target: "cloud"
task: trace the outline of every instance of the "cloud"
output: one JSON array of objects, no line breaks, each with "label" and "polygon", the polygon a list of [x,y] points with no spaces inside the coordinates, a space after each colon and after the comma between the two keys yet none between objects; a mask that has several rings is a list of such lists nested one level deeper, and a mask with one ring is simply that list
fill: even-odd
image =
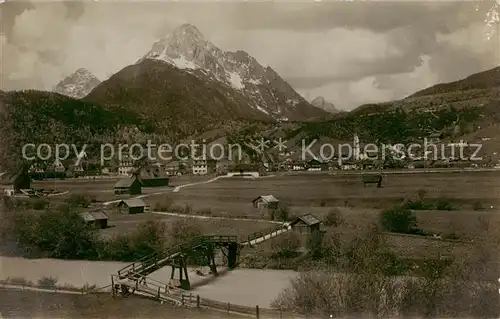
[{"label": "cloud", "polygon": [[[436,30],[443,33],[447,33],[467,26],[470,22],[484,19],[485,6],[476,12],[474,3],[466,2],[430,1],[426,2],[384,1],[332,1],[316,3],[306,6],[300,3],[292,4],[270,4],[253,7],[257,10],[264,8],[267,9],[259,11],[260,15],[259,19],[244,19],[242,15],[237,21],[236,27],[243,29],[274,29],[312,32],[337,28],[346,28],[365,29],[377,32],[386,32],[400,27],[413,26],[423,30]],[[282,5],[291,8],[285,12],[280,11]]]},{"label": "cloud", "polygon": [[287,2],[234,3],[206,1],[197,3],[127,2],[51,2],[30,4],[26,2],[1,4],[4,34],[1,38],[3,67],[1,77],[2,89],[38,88],[50,89],[65,76],[83,67],[102,79],[135,62],[149,50],[154,42],[180,24],[188,22],[196,25],[206,38],[222,49],[233,50],[245,50],[262,64],[269,65],[302,94],[314,97],[320,94],[340,107],[349,109],[363,103],[399,98],[439,81],[450,81],[495,65],[494,41],[484,41],[484,8],[476,12],[471,2],[438,3],[352,2],[319,3]]}]

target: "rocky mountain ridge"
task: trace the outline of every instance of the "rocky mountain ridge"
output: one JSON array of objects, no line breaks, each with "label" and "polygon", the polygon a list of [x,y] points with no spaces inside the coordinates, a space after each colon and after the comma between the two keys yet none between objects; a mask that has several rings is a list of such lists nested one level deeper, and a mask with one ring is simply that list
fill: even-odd
[{"label": "rocky mountain ridge", "polygon": [[80,68],[59,82],[55,87],[53,91],[57,93],[61,94],[78,99],[82,98],[89,94],[95,87],[101,83],[101,81],[85,68]]},{"label": "rocky mountain ridge", "polygon": [[335,108],[334,104],[328,101],[326,101],[324,97],[320,96],[317,97],[311,101],[311,105],[312,105],[319,108],[331,113],[335,114],[340,112],[339,110]]},{"label": "rocky mountain ridge", "polygon": [[311,118],[325,116],[326,112],[310,104],[273,70],[270,66],[264,67],[253,57],[241,50],[236,52],[224,51],[205,39],[202,33],[194,26],[190,24],[183,24],[168,35],[155,43],[152,48],[138,63],[147,59],[151,59],[164,61],[180,69],[185,70],[207,81],[217,81],[237,91],[248,99],[250,108],[257,110],[277,120],[304,120],[304,115]]}]

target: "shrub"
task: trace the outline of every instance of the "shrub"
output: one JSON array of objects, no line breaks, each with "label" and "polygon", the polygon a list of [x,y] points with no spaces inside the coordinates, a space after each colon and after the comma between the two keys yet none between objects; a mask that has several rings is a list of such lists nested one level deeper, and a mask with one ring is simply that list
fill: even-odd
[{"label": "shrub", "polygon": [[38,280],[38,286],[42,288],[55,288],[58,280],[56,279],[58,278],[50,277],[42,277],[42,278]]},{"label": "shrub", "polygon": [[455,209],[455,208],[452,203],[452,201],[448,199],[442,198],[443,199],[439,199],[436,204],[436,209],[439,210],[445,210],[450,211]]},{"label": "shrub", "polygon": [[50,258],[77,259],[94,259],[97,255],[96,248],[96,234],[95,230],[88,226],[78,214],[70,209],[61,211],[53,210],[48,210],[39,215],[32,215],[20,214],[15,216],[12,221],[11,228],[12,235],[21,246],[31,251],[38,251],[46,253]]},{"label": "shrub", "polygon": [[210,207],[206,207],[208,208],[204,208],[198,211],[198,214],[200,214],[204,216],[210,216],[212,215],[212,211]]},{"label": "shrub", "polygon": [[417,200],[421,202],[423,202],[424,201],[427,194],[427,191],[424,189],[419,189],[417,192]]},{"label": "shrub", "polygon": [[407,201],[405,201],[402,207],[412,210],[427,210],[432,209],[432,206],[434,205],[426,203],[420,200],[415,201],[409,200]]},{"label": "shrub", "polygon": [[43,210],[48,206],[49,202],[41,199],[36,199],[38,200],[34,200],[31,204],[31,207],[36,210]]},{"label": "shrub", "polygon": [[290,214],[289,208],[286,206],[283,206],[279,207],[274,215],[274,217],[278,219],[279,221],[283,221],[284,222],[289,220]]},{"label": "shrub", "polygon": [[67,202],[70,207],[74,207],[75,208],[79,207],[88,208],[90,205],[92,201],[92,199],[90,197],[78,194],[73,194],[68,198]]},{"label": "shrub", "polygon": [[381,224],[384,229],[389,232],[404,233],[408,233],[416,228],[417,220],[415,214],[410,210],[404,207],[394,207],[394,208],[387,210],[381,212],[380,217]]},{"label": "shrub", "polygon": [[167,230],[168,234],[167,238],[169,245],[176,245],[184,243],[193,240],[193,239],[202,235],[202,229],[198,224],[194,223],[192,219],[178,219],[173,222]]},{"label": "shrub", "polygon": [[140,224],[136,230],[130,234],[117,236],[100,245],[99,257],[103,259],[126,261],[134,261],[151,254],[157,251],[165,249],[167,245],[167,228],[164,222],[148,221],[147,222]]},{"label": "shrub", "polygon": [[343,220],[342,214],[339,209],[331,209],[328,213],[323,222],[326,226],[338,227],[339,226],[344,223],[344,218]]},{"label": "shrub", "polygon": [[7,278],[6,281],[9,284],[15,285],[32,286],[33,284],[32,282],[27,280],[26,278],[22,277],[14,277],[12,278]]},{"label": "shrub", "polygon": [[473,209],[473,210],[478,211],[484,210],[484,208],[481,202],[479,201],[474,201],[472,205]]},{"label": "shrub", "polygon": [[155,209],[159,211],[169,211],[171,208],[173,203],[172,202],[171,198],[167,197],[161,199],[161,201],[156,203],[155,205]]},{"label": "shrub", "polygon": [[190,204],[186,203],[185,204],[183,209],[183,213],[186,214],[190,214],[192,211],[192,206]]},{"label": "shrub", "polygon": [[290,232],[278,237],[273,241],[272,246],[273,253],[272,258],[276,259],[283,258],[292,258],[298,256],[298,251],[300,247],[300,241],[296,234]]},{"label": "shrub", "polygon": [[451,232],[453,233],[446,234],[441,238],[445,239],[454,240],[459,240],[460,238],[455,232]]}]

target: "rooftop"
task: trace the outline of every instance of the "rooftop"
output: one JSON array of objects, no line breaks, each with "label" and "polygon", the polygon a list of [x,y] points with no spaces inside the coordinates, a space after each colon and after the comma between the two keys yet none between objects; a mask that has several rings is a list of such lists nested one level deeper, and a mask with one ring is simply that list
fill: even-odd
[{"label": "rooftop", "polygon": [[108,219],[108,218],[107,214],[103,211],[92,211],[88,212],[82,212],[78,214],[87,222],[98,220]]},{"label": "rooftop", "polygon": [[117,181],[114,186],[116,188],[126,188],[132,186],[133,182],[137,179],[133,177],[125,177],[127,178],[123,178]]},{"label": "rooftop", "polygon": [[301,216],[300,216],[291,224],[294,224],[300,221],[301,221],[310,226],[316,225],[317,224],[322,222],[317,218],[311,214],[306,214]]},{"label": "rooftop", "polygon": [[126,206],[131,207],[142,207],[146,206],[146,205],[142,199],[135,198],[133,199],[128,199],[122,200],[119,204],[120,206],[123,202]]},{"label": "rooftop", "polygon": [[276,199],[273,195],[262,195],[253,200],[253,202],[257,201],[257,200],[261,199],[266,203],[280,202],[278,201],[280,200]]}]

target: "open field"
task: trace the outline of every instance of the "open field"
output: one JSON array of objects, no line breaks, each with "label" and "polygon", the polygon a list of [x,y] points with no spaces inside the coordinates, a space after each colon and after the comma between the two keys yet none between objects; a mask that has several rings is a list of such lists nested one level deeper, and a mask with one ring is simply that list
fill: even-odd
[{"label": "open field", "polygon": [[187,309],[159,303],[148,299],[135,296],[124,298],[112,298],[110,294],[76,295],[5,289],[0,289],[0,312],[4,318],[127,318],[161,318],[184,319],[213,319],[246,318],[237,315],[203,309]]},{"label": "open field", "polygon": [[420,189],[428,190],[428,198],[438,198],[442,197],[458,199],[466,203],[475,200],[498,203],[500,192],[500,172],[467,172],[458,173],[398,174],[384,176],[383,188],[377,188],[369,184],[365,189],[359,175],[347,175],[337,176],[325,174],[307,174],[286,175],[255,179],[243,179],[233,178],[221,179],[212,183],[193,186],[171,195],[173,200],[177,202],[189,202],[198,206],[219,208],[222,202],[228,212],[236,205],[246,205],[240,210],[251,208],[251,200],[260,195],[272,194],[290,206],[338,206],[347,203],[354,206],[371,207],[383,205],[413,195]]},{"label": "open field", "polygon": [[[204,235],[230,235],[237,236],[241,239],[245,239],[250,234],[273,226],[274,224],[264,221],[242,220],[198,219],[193,218],[189,219],[190,224],[198,226]],[[137,229],[137,225],[146,221],[151,221],[164,222],[168,224],[172,223],[180,219],[186,219],[182,217],[168,216],[147,213],[143,214],[125,215],[118,213],[109,214],[109,228],[101,230],[101,234],[105,237],[111,237],[117,235],[131,233]]]},{"label": "open field", "polygon": [[[56,189],[63,192],[68,191],[71,193],[82,194],[94,197],[98,202],[102,202],[132,197],[125,195],[115,195],[113,189],[114,185],[118,179],[102,179],[98,180],[76,179],[55,180],[33,181],[31,187],[39,189]],[[173,190],[177,186],[190,183],[205,181],[214,177],[212,176],[196,176],[184,175],[186,176],[175,177],[171,177],[168,187],[145,188],[141,189],[143,194],[149,194],[166,191],[168,192]],[[64,198],[70,195],[55,198],[53,200]]]}]

